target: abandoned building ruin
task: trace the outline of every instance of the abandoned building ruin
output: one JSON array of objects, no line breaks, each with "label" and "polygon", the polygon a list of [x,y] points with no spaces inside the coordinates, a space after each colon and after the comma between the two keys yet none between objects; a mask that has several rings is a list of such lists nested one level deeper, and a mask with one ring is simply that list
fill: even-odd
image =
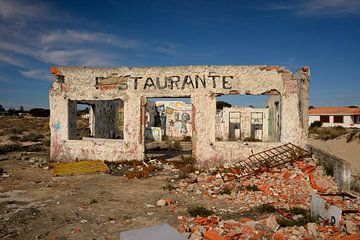
[{"label": "abandoned building ruin", "polygon": [[[50,70],[56,77],[49,94],[51,115],[50,119],[51,133],[51,161],[101,160],[113,161],[124,160],[143,160],[145,156],[145,141],[149,132],[148,103],[149,98],[190,98],[190,103],[183,115],[175,114],[173,121],[179,121],[182,134],[191,136],[192,156],[198,164],[205,167],[224,164],[244,159],[255,153],[290,142],[303,148],[307,141],[309,84],[311,70],[306,66],[293,73],[283,67],[260,65],[258,66],[187,66],[130,68],[126,67],[112,68],[68,67],[54,67]],[[234,111],[224,108],[222,112],[223,125],[217,119],[216,98],[222,95],[267,95],[267,103],[263,108],[255,109],[240,108]],[[89,131],[87,135],[79,134],[78,117],[81,106],[88,109],[88,125]],[[252,125],[254,137],[260,141],[245,141],[250,137],[243,135]],[[226,129],[227,134],[219,133],[220,128]],[[158,135],[164,134],[158,131]]]}]

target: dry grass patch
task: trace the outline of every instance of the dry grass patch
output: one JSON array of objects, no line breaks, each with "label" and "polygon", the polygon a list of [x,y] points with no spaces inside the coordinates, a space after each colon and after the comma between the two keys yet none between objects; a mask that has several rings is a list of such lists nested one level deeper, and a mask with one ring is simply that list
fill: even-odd
[{"label": "dry grass patch", "polygon": [[338,126],[336,127],[311,127],[309,128],[309,132],[316,135],[316,139],[328,140],[337,138],[347,133],[347,131],[344,127]]}]

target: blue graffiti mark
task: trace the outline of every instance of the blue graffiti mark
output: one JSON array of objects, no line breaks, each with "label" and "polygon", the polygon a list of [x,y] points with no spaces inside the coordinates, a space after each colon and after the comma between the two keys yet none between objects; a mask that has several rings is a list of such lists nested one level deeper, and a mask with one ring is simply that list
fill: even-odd
[{"label": "blue graffiti mark", "polygon": [[59,123],[57,123],[53,125],[53,128],[57,129],[55,130],[60,130],[61,128],[61,124]]}]

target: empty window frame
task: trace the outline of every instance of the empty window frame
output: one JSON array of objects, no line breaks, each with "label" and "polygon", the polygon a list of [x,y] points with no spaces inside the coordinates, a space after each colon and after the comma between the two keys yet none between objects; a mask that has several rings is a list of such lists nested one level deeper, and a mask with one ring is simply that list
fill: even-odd
[{"label": "empty window frame", "polygon": [[124,108],[123,101],[119,99],[114,100],[90,100],[76,101],[70,100],[68,103],[69,125],[69,140],[77,140],[89,138],[121,139],[123,139],[124,119]]},{"label": "empty window frame", "polygon": [[229,139],[230,141],[234,141],[241,140],[241,113],[239,112],[229,112]]},{"label": "empty window frame", "polygon": [[280,134],[281,126],[280,122],[281,108],[281,96],[277,94],[271,95],[224,95],[217,98],[215,124],[215,141],[255,141],[278,142],[280,139]]},{"label": "empty window frame", "polygon": [[263,123],[264,113],[262,112],[252,112],[251,115],[251,141],[262,141],[263,139]]}]

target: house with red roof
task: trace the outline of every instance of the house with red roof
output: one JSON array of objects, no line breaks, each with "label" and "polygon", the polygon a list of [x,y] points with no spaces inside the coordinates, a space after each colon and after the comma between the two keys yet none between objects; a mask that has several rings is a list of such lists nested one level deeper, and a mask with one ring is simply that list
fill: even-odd
[{"label": "house with red roof", "polygon": [[360,128],[360,108],[346,107],[314,107],[309,110],[309,125],[315,121],[320,121],[323,127],[330,127],[341,126],[347,128]]}]

